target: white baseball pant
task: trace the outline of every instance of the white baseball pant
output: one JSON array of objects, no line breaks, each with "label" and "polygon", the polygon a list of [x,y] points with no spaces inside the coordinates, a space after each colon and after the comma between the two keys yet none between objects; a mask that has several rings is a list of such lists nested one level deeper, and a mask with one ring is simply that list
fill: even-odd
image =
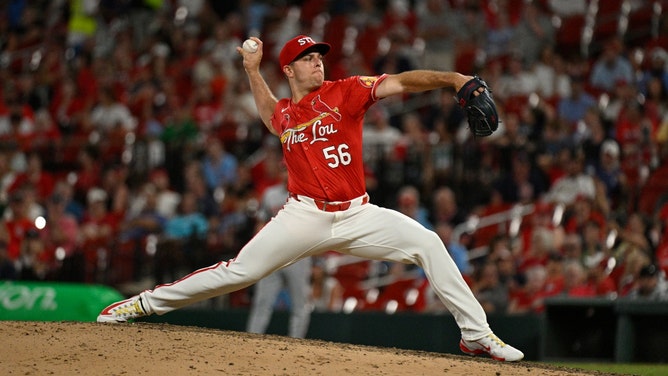
[{"label": "white baseball pant", "polygon": [[331,212],[321,211],[308,201],[290,198],[284,207],[245,245],[234,259],[200,269],[172,283],[157,286],[140,294],[147,313],[163,314],[203,300],[229,293],[249,286],[275,271],[305,257],[333,250],[346,254],[364,258],[416,264],[423,269],[434,291],[454,317],[465,340],[475,340],[492,332],[487,322],[485,312],[470,290],[441,240],[434,232],[426,229],[414,220],[396,211],[369,204],[360,205],[362,200],[352,200],[357,203],[345,211]]}]

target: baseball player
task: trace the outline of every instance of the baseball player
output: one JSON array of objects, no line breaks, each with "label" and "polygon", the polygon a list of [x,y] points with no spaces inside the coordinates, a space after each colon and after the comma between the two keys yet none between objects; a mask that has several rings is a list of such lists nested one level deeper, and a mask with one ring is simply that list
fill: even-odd
[{"label": "baseball player", "polygon": [[[262,40],[252,38],[258,45],[256,52],[239,49],[261,119],[271,133],[280,138],[288,173],[289,197],[283,208],[244,246],[236,257],[196,271],[172,283],[162,285],[106,307],[96,319],[100,322],[121,322],[151,314],[161,315],[199,301],[247,287],[275,271],[304,258],[332,250],[364,258],[416,264],[423,269],[434,291],[452,314],[461,331],[460,349],[469,355],[488,354],[498,361],[520,361],[524,353],[500,340],[489,327],[484,310],[475,298],[439,237],[412,219],[398,212],[372,204],[366,191],[362,157],[362,129],[365,112],[375,102],[388,96],[451,87],[457,90],[474,87],[470,84],[476,78],[453,72],[419,70],[373,76],[354,76],[337,81],[325,81],[323,56],[331,49],[329,44],[315,41],[308,36],[300,35],[286,42],[279,55],[279,63],[291,89],[291,98],[276,99],[261,74]],[[475,97],[486,97],[485,87],[476,85]]]}]

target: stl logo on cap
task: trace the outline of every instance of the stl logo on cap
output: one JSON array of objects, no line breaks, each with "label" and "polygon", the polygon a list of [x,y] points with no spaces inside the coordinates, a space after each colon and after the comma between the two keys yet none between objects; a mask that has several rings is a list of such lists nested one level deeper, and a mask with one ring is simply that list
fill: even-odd
[{"label": "stl logo on cap", "polygon": [[324,56],[329,51],[331,47],[328,43],[316,42],[310,37],[305,35],[299,35],[285,43],[279,55],[279,62],[282,67],[289,64],[307,52],[312,51],[320,52],[319,53]]},{"label": "stl logo on cap", "polygon": [[315,41],[310,37],[306,36],[298,39],[297,42],[302,46],[308,44],[315,44]]}]

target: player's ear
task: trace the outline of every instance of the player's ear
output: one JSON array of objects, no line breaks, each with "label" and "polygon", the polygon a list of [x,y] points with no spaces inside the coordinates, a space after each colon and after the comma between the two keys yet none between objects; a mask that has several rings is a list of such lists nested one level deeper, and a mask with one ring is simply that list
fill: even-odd
[{"label": "player's ear", "polygon": [[283,73],[288,77],[292,77],[294,73],[294,72],[291,65],[288,64],[288,65],[283,66]]}]

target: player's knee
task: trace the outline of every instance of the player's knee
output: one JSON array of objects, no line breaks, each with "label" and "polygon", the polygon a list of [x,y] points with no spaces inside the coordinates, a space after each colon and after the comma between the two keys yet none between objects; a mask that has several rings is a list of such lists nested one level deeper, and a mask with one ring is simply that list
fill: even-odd
[{"label": "player's knee", "polygon": [[444,243],[436,233],[432,231],[425,230],[424,233],[414,237],[411,246],[406,249],[410,249],[409,254],[413,255],[408,259],[404,261],[412,263],[422,266],[424,259],[434,259],[429,255],[447,253]]},{"label": "player's knee", "polygon": [[261,279],[267,274],[260,271],[250,270],[239,270],[239,268],[227,267],[226,269],[227,273],[233,284],[246,285],[250,285],[256,283]]},{"label": "player's knee", "polygon": [[420,239],[425,242],[425,246],[429,249],[439,249],[445,246],[441,238],[433,231],[426,231],[424,235]]}]

